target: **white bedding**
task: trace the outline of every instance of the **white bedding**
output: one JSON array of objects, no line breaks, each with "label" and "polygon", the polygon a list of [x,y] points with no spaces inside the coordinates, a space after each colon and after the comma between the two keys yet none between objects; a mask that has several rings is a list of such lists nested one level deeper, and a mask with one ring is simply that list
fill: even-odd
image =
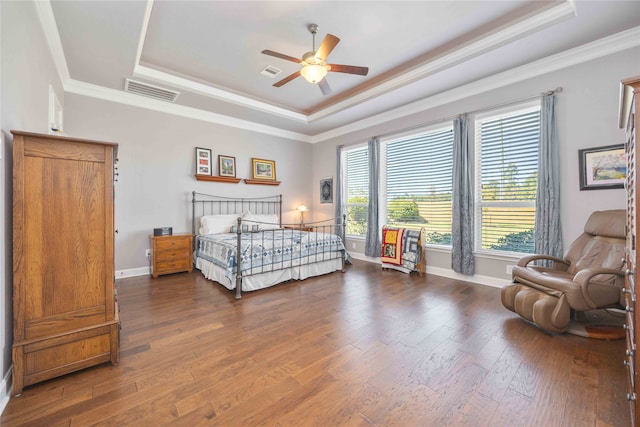
[{"label": "white bedding", "polygon": [[[247,291],[259,289],[289,280],[300,280],[313,276],[329,273],[343,268],[344,246],[339,236],[333,234],[318,232],[307,232],[289,229],[280,229],[250,233],[242,233],[241,269],[242,273],[242,290]],[[196,267],[202,271],[205,277],[220,283],[229,289],[235,289],[237,266],[237,233],[221,233],[196,236]]]},{"label": "white bedding", "polygon": [[[243,277],[242,282],[242,291],[251,291],[265,288],[290,280],[300,280],[337,271],[343,268],[340,258],[313,264],[309,264],[286,269],[255,274],[250,276]],[[196,266],[203,274],[207,279],[212,280],[221,284],[230,290],[234,290],[236,286],[236,278],[234,274],[231,279],[226,277],[226,270],[208,261],[201,258],[196,258]]]}]

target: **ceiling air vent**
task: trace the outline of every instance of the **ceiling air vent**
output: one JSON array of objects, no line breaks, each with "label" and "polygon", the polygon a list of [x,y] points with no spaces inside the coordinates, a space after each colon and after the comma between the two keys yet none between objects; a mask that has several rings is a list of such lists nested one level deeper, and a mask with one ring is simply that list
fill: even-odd
[{"label": "ceiling air vent", "polygon": [[268,65],[270,66],[265,67],[261,72],[261,74],[267,76],[271,78],[273,78],[280,74],[283,71],[273,66]]},{"label": "ceiling air vent", "polygon": [[173,102],[177,99],[179,92],[172,91],[164,88],[128,79],[125,80],[125,91],[152,98],[164,101]]}]

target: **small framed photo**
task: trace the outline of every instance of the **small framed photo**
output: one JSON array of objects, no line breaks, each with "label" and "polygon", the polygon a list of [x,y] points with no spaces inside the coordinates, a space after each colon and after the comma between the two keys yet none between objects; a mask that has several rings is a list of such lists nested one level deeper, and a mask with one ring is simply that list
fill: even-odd
[{"label": "small framed photo", "polygon": [[212,175],[212,165],[211,161],[212,151],[209,149],[196,147],[196,173],[199,175]]},{"label": "small framed photo", "polygon": [[252,158],[252,178],[255,179],[272,180],[276,180],[276,170],[275,161],[262,159]]},{"label": "small framed photo", "polygon": [[332,176],[328,178],[324,178],[320,180],[320,203],[333,203],[333,183]]},{"label": "small framed photo", "polygon": [[232,156],[218,155],[219,171],[219,176],[236,177],[235,157]]},{"label": "small framed photo", "polygon": [[578,150],[579,156],[580,190],[589,190],[604,189],[623,188],[627,173],[624,144],[612,145]]}]

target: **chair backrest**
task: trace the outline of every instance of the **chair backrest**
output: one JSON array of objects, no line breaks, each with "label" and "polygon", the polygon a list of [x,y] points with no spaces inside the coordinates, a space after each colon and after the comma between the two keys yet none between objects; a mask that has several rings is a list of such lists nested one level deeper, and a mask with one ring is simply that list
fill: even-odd
[{"label": "chair backrest", "polygon": [[[594,267],[604,267],[618,270],[622,269],[626,242],[625,226],[626,222],[626,212],[623,208],[618,210],[596,211],[591,214],[585,225],[583,234],[574,241],[565,254],[565,258],[571,262],[568,272],[574,275],[585,268]],[[613,275],[602,275],[594,277],[593,281],[605,283],[615,283],[617,276]]]}]

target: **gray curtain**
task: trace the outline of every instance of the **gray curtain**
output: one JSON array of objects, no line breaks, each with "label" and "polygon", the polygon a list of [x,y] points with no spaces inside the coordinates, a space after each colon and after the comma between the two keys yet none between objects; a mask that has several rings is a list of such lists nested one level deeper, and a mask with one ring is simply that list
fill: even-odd
[{"label": "gray curtain", "polygon": [[367,227],[365,246],[365,255],[372,257],[379,257],[381,253],[381,245],[379,221],[379,185],[380,163],[380,146],[379,141],[376,137],[372,137],[368,143],[369,191]]},{"label": "gray curtain", "polygon": [[563,251],[560,217],[560,193],[558,147],[556,127],[555,104],[555,94],[550,94],[542,96],[541,109],[540,132],[540,142],[538,164],[538,182],[536,198],[536,211],[534,240],[535,244],[535,253],[562,257]]},{"label": "gray curtain", "polygon": [[336,154],[336,175],[334,183],[334,190],[335,212],[335,222],[346,226],[346,224],[342,224],[344,211],[343,198],[343,185],[342,181],[343,175],[342,158],[343,146],[341,145],[337,147]]},{"label": "gray curtain", "polygon": [[454,120],[453,175],[452,226],[452,269],[456,272],[468,275],[474,275],[473,239],[474,235],[474,202],[472,176],[472,162],[471,149],[468,136],[468,119],[465,113]]}]

